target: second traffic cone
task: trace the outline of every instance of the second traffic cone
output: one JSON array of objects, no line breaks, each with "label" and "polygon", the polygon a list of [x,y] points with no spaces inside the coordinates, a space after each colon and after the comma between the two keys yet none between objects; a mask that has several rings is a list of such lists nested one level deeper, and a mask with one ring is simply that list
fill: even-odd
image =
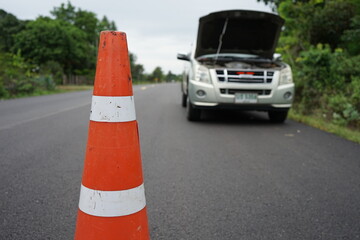
[{"label": "second traffic cone", "polygon": [[83,176],[81,188],[75,238],[77,240],[107,240],[124,239],[129,240],[133,239],[144,240],[149,238],[145,196],[142,171],[138,129],[135,112],[126,36],[123,32],[105,31],[100,33],[100,40],[90,119],[88,138]]}]

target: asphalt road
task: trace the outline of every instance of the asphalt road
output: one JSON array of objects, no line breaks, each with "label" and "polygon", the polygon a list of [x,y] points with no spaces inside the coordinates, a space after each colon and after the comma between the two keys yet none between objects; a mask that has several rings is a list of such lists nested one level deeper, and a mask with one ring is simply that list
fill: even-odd
[{"label": "asphalt road", "polygon": [[[185,111],[180,104],[180,88],[178,84],[160,84],[156,85],[135,86],[134,91],[138,121],[140,125],[141,146],[149,222],[152,239],[215,239],[327,239],[360,239],[360,145],[310,127],[289,120],[283,125],[271,124],[264,113],[206,112],[203,121],[194,123],[186,120]],[[13,239],[73,239],[90,109],[91,91],[4,101],[0,101],[0,239],[8,240]]]}]

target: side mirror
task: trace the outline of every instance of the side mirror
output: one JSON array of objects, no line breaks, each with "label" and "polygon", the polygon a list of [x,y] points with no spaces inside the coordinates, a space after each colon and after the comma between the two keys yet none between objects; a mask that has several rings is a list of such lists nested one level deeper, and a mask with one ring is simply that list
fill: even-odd
[{"label": "side mirror", "polygon": [[179,53],[177,55],[177,59],[181,60],[190,61],[190,59],[188,55]]},{"label": "side mirror", "polygon": [[278,53],[275,53],[273,56],[273,61],[276,61],[274,62],[278,61],[282,61],[282,55]]}]

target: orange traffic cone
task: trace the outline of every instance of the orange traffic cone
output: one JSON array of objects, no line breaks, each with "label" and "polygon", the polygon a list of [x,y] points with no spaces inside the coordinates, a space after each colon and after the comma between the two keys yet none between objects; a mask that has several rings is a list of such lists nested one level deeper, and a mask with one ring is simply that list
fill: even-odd
[{"label": "orange traffic cone", "polygon": [[125,32],[103,31],[100,36],[99,50],[91,110],[88,139],[82,183],[81,188],[79,206],[75,236],[75,240],[149,239],[145,197],[141,161],[137,121],[136,120],[126,36]]}]

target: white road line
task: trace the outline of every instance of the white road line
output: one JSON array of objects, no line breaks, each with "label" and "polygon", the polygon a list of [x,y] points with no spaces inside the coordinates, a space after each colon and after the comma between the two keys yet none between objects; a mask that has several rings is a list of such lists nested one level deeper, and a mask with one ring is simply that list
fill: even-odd
[{"label": "white road line", "polygon": [[72,110],[79,108],[84,107],[90,104],[91,103],[85,103],[87,104],[83,104],[66,108],[50,113],[35,117],[20,121],[6,125],[2,127],[0,127],[0,131],[3,130],[9,129],[22,124],[38,120],[52,116],[60,113]]}]

